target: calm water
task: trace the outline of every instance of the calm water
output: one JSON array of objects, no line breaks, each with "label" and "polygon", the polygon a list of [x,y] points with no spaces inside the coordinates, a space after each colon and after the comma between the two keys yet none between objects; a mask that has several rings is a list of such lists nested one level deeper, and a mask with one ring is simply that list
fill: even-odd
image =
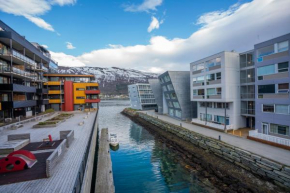
[{"label": "calm water", "polygon": [[129,101],[103,101],[100,105],[99,124],[100,128],[108,127],[110,132],[117,133],[120,144],[119,150],[115,151],[111,151],[112,162],[113,166],[113,174],[116,192],[134,193],[143,192],[208,192],[206,186],[201,186],[199,180],[184,169],[176,160],[174,153],[159,141],[155,140],[153,136],[145,129],[141,126],[132,122],[132,121],[119,113],[124,109],[129,106]]}]

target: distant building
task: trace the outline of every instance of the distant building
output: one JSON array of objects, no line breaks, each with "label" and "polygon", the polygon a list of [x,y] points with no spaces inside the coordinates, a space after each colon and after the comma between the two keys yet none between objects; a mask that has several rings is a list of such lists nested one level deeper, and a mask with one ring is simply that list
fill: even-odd
[{"label": "distant building", "polygon": [[198,102],[198,119],[192,119],[192,122],[213,127],[219,129],[237,129],[244,126],[241,115],[240,105],[240,75],[239,54],[234,52],[223,52],[216,54],[194,62],[190,63],[191,75],[191,100]]},{"label": "distant building", "polygon": [[52,108],[57,111],[64,111],[83,110],[97,107],[100,100],[99,96],[100,92],[98,83],[90,82],[94,79],[94,75],[86,75],[64,74],[46,74],[43,76],[47,77],[48,81],[44,85],[48,90],[48,94],[49,104],[46,105],[46,108]]},{"label": "distant building", "polygon": [[154,95],[157,106],[157,112],[161,114],[163,114],[163,94],[161,85],[159,81],[159,79],[149,79],[148,81],[150,85]]},{"label": "distant building", "polygon": [[[186,120],[194,118],[197,116],[196,111],[196,102],[190,102],[190,71],[167,71],[159,76],[160,85],[162,90],[162,108],[159,108],[159,113],[166,114],[174,118],[181,120]],[[154,92],[156,98],[160,98],[159,92]]]},{"label": "distant building", "polygon": [[156,109],[157,107],[153,92],[150,86],[150,84],[148,84],[136,83],[138,84],[128,85],[128,92],[131,104],[131,108],[139,110],[147,110]]},{"label": "distant building", "polygon": [[[282,36],[254,45],[254,53],[256,74],[255,78],[256,84],[255,90],[256,98],[255,104],[256,120],[255,128],[261,133],[268,135],[290,139],[290,133],[289,129],[290,125],[290,107],[289,88],[290,80],[289,67],[290,55],[289,51],[290,33]],[[277,137],[275,141],[279,141]]]}]

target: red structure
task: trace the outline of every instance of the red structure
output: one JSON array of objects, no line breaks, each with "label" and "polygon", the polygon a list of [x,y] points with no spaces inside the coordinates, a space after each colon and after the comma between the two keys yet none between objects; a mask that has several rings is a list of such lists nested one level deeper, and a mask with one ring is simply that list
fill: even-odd
[{"label": "red structure", "polygon": [[73,82],[71,81],[64,81],[64,98],[65,104],[64,102],[64,107],[63,111],[73,111],[74,109],[73,92]]},{"label": "red structure", "polygon": [[35,156],[30,151],[24,150],[19,150],[11,153],[6,157],[0,160],[0,173],[12,172],[17,171],[23,170],[27,168],[31,168],[37,161]]}]

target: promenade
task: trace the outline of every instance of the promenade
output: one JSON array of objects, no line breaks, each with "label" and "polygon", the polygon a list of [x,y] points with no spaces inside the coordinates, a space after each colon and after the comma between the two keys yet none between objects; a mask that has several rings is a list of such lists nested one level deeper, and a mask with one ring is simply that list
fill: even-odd
[{"label": "promenade", "polygon": [[195,125],[169,117],[169,116],[157,114],[155,111],[142,111],[140,112],[155,117],[155,119],[158,115],[158,119],[165,121],[172,124],[178,125],[182,124],[182,127],[200,134],[217,139],[220,135],[221,136],[221,140],[229,144],[240,148],[267,158],[285,165],[290,166],[290,151],[280,148],[261,143],[247,139],[221,132],[209,129],[201,126]]}]

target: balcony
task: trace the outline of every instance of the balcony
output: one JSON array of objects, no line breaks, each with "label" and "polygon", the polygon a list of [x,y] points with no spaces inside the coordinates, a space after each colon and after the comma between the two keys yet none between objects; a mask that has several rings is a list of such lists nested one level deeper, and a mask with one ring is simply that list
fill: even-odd
[{"label": "balcony", "polygon": [[268,94],[258,94],[258,99],[289,99],[289,93],[268,93],[270,94],[266,93]]},{"label": "balcony", "polygon": [[201,86],[205,84],[202,82],[196,82],[192,84],[193,87],[197,86]]},{"label": "balcony", "polygon": [[208,81],[207,84],[208,85],[221,84],[221,79],[217,79],[217,80]]},{"label": "balcony", "polygon": [[49,89],[48,94],[62,94],[65,93],[61,90],[50,90]]},{"label": "balcony", "polygon": [[221,94],[216,94],[218,95],[207,95],[207,99],[221,99]]},{"label": "balcony", "polygon": [[1,74],[5,74],[8,75],[13,74],[14,77],[23,78],[27,78],[33,80],[34,80],[39,76],[35,73],[31,73],[14,67],[11,68],[10,66],[0,66],[0,72]]},{"label": "balcony", "polygon": [[99,103],[100,101],[100,99],[96,98],[98,99],[85,99],[85,103]]},{"label": "balcony", "polygon": [[212,66],[208,68],[208,71],[217,70],[215,69],[220,69],[221,67],[220,63],[219,65]]},{"label": "balcony", "polygon": [[44,85],[61,85],[64,83],[60,81],[47,81],[49,82],[45,82]]},{"label": "balcony", "polygon": [[204,95],[195,95],[191,98],[196,99],[204,99]]},{"label": "balcony", "polygon": [[85,90],[85,93],[86,95],[91,94],[100,94],[100,90]]},{"label": "balcony", "polygon": [[248,61],[246,62],[240,62],[240,68],[253,67],[254,67],[255,64],[254,61]]},{"label": "balcony", "polygon": [[288,50],[286,51],[276,53],[272,53],[264,56],[262,56],[258,58],[258,62],[266,61],[269,60],[281,57],[287,56],[289,55]]},{"label": "balcony", "polygon": [[42,88],[40,89],[36,89],[36,93],[39,94],[48,94],[48,89]]},{"label": "balcony", "polygon": [[250,115],[254,116],[255,114],[255,109],[243,109],[242,107],[241,112],[242,115],[247,115],[252,116]]},{"label": "balcony", "polygon": [[255,99],[255,93],[244,93],[242,94],[241,95],[241,99]]},{"label": "balcony", "polygon": [[13,49],[12,48],[12,52],[11,49],[5,46],[7,48],[2,50],[4,51],[1,54],[5,59],[10,60],[9,56],[13,56],[13,62],[17,64],[23,64],[24,61],[27,64],[31,65],[32,67],[36,67],[37,63],[31,59],[25,56],[19,52]]},{"label": "balcony", "polygon": [[35,87],[31,87],[17,84],[0,84],[0,90],[3,91],[8,91],[21,92],[30,93],[34,93],[36,92],[36,88]]},{"label": "balcony", "polygon": [[1,102],[2,108],[2,110],[5,110],[14,108],[18,108],[29,107],[36,106],[36,101],[34,100],[25,100],[21,101],[3,101]]},{"label": "balcony", "polygon": [[49,99],[49,104],[57,104],[65,102],[64,101],[60,99]]}]

